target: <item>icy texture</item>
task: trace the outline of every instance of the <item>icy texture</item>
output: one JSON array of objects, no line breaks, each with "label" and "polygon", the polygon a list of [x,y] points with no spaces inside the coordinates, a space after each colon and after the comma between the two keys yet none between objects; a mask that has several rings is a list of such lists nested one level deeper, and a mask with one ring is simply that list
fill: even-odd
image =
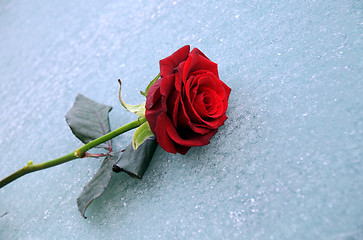
[{"label": "icy texture", "polygon": [[[325,1],[221,1],[107,1],[19,1],[0,1],[0,153],[0,177],[4,177],[24,165],[27,161],[42,162],[72,151],[81,145],[65,124],[64,115],[70,109],[77,94],[81,93],[101,103],[114,106],[110,116],[113,129],[136,118],[119,106],[117,78],[123,79],[123,99],[132,105],[141,102],[144,98],[138,94],[158,72],[158,61],[185,44],[200,48],[206,55],[219,64],[220,77],[232,88],[228,113],[229,118],[208,146],[194,148],[185,156],[168,154],[159,147],[142,181],[130,178],[127,174],[115,174],[108,189],[103,196],[93,202],[87,212],[88,219],[84,220],[77,211],[76,198],[101,163],[94,159],[80,159],[45,171],[29,174],[0,190],[0,239],[348,239],[363,239],[363,125],[362,2],[357,0]],[[130,144],[132,132],[117,139],[120,148]]]}]

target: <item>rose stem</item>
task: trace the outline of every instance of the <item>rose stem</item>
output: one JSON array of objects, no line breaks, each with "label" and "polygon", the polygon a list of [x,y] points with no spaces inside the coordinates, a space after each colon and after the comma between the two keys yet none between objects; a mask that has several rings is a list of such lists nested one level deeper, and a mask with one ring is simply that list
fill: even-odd
[{"label": "rose stem", "polygon": [[48,168],[79,158],[83,158],[88,150],[99,145],[100,144],[105,142],[121,134],[137,127],[146,122],[146,118],[139,118],[139,119],[129,123],[107,134],[88,143],[77,149],[71,153],[55,159],[42,163],[37,164],[33,164],[30,160],[27,165],[5,178],[0,181],[0,188],[1,188],[13,181],[29,173],[36,171],[42,170]]}]

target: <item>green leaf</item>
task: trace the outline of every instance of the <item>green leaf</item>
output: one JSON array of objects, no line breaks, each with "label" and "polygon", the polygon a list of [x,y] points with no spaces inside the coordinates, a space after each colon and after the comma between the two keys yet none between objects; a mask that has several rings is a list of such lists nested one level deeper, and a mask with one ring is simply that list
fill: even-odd
[{"label": "green leaf", "polygon": [[[78,94],[75,101],[73,106],[65,116],[67,123],[71,129],[74,135],[85,144],[110,132],[109,113],[112,109],[112,107],[98,103],[80,94]],[[110,143],[103,143],[97,147],[103,147],[107,149],[111,146]]]},{"label": "green leaf", "polygon": [[147,97],[148,92],[151,87],[160,77],[160,72],[148,85],[145,91],[146,92],[140,91],[140,92],[143,96]]},{"label": "green leaf", "polygon": [[[98,103],[80,94],[77,96],[73,106],[66,115],[66,120],[75,136],[85,144],[110,132],[111,131],[109,121],[109,113],[112,109],[112,107]],[[103,194],[103,193],[107,187],[113,172],[112,167],[117,160],[117,156],[107,155],[96,173],[91,180],[87,183],[79,197],[77,199],[78,208],[84,218],[85,218],[85,211],[93,200]],[[106,143],[101,144],[97,147],[103,147],[109,150],[111,149],[111,140]]]},{"label": "green leaf", "polygon": [[113,167],[113,172],[118,172],[123,171],[129,174],[130,176],[142,179],[143,176],[150,163],[157,146],[156,136],[151,136],[144,141],[135,151],[133,148],[132,143],[128,146],[123,154],[120,154],[119,158],[116,163]]},{"label": "green leaf", "polygon": [[112,167],[118,158],[118,156],[113,156],[107,155],[103,161],[100,167],[96,173],[91,180],[87,183],[82,192],[77,199],[78,208],[82,216],[86,218],[85,214],[86,210],[93,200],[97,198],[103,194],[107,187],[113,174]]},{"label": "green leaf", "polygon": [[[73,106],[70,111],[66,115],[66,120],[72,131],[78,139],[80,139],[85,144],[110,132],[111,131],[109,121],[109,113],[112,109],[112,107],[98,103],[80,94],[77,96]],[[91,180],[87,183],[82,192],[77,199],[78,208],[82,216],[86,218],[85,214],[86,210],[93,200],[102,195],[106,189],[113,174],[113,166],[118,159],[118,156],[111,153],[106,156],[98,170]],[[97,147],[103,147],[108,150],[112,150],[111,140],[107,143],[101,144]]]},{"label": "green leaf", "polygon": [[135,150],[149,137],[154,135],[150,128],[149,124],[150,123],[146,122],[139,127],[138,127],[134,133],[133,138],[133,149]]},{"label": "green leaf", "polygon": [[142,103],[137,105],[131,105],[124,102],[121,97],[121,88],[122,84],[120,79],[118,80],[120,85],[119,94],[119,100],[121,104],[124,108],[130,112],[131,112],[141,117],[145,117],[145,102]]}]

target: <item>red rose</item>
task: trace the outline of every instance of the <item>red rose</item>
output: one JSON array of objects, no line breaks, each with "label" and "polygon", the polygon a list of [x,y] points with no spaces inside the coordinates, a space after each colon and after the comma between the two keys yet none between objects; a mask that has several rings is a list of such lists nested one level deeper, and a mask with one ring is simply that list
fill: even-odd
[{"label": "red rose", "polygon": [[227,117],[225,113],[228,106],[228,100],[231,89],[224,83],[220,80],[218,75],[217,64],[209,60],[199,49],[195,48],[190,52],[190,46],[188,45],[181,48],[170,56],[160,61],[160,78],[153,84],[148,93],[146,103],[146,110],[145,115],[151,130],[155,135],[160,146],[167,152],[186,154],[190,147],[195,146],[200,146],[208,144],[212,136],[216,134],[218,127],[224,124]]}]

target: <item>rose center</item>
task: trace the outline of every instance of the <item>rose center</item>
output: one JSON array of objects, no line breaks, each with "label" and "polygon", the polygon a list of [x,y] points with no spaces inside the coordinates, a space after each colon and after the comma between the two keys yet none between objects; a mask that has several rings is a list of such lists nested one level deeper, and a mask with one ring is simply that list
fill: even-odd
[{"label": "rose center", "polygon": [[195,100],[193,105],[194,107],[202,118],[214,118],[219,116],[222,114],[223,108],[222,102],[216,93],[212,91],[209,91],[205,92],[201,92],[196,95]]},{"label": "rose center", "polygon": [[213,106],[213,101],[211,97],[207,94],[202,94],[204,95],[203,97],[203,101],[207,110],[209,111]]}]

